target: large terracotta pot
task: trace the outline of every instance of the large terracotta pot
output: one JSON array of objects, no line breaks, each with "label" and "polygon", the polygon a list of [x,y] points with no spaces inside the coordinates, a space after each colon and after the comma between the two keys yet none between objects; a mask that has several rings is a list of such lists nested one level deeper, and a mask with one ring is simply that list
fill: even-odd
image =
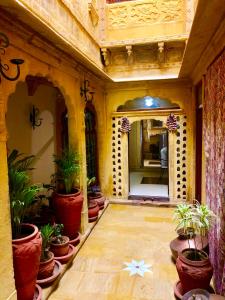
[{"label": "large terracotta pot", "polygon": [[75,193],[69,195],[65,194],[53,193],[53,204],[56,216],[57,222],[58,223],[62,223],[64,226],[63,233],[71,239],[73,239],[77,236],[77,232],[79,231],[81,220],[81,214],[83,202],[83,195],[82,195],[80,190],[76,190]]},{"label": "large terracotta pot", "polygon": [[96,201],[98,205],[100,210],[104,209],[105,202],[105,198],[101,192],[96,192],[92,193],[89,193],[88,196],[88,200],[94,200]]},{"label": "large terracotta pot", "polygon": [[88,209],[88,214],[89,222],[93,222],[97,220],[98,219],[99,207],[97,203],[97,201],[93,200],[89,200]]},{"label": "large terracotta pot", "polygon": [[178,253],[182,252],[184,249],[191,248],[195,248],[195,245],[198,250],[202,250],[206,252],[208,251],[208,238],[206,237],[202,237],[202,239],[200,235],[195,235],[194,239],[192,238],[183,232],[183,230],[180,230],[177,232],[179,236],[170,242],[170,247],[174,261],[176,261],[177,257],[178,257]]},{"label": "large terracotta pot", "polygon": [[186,249],[179,253],[178,257],[176,261],[176,266],[177,270],[181,283],[183,294],[193,289],[208,289],[210,284],[210,281],[212,277],[213,273],[213,269],[207,254],[204,251],[196,250],[199,253],[203,256],[204,256],[204,259],[196,261],[187,258],[187,255],[194,252],[195,250],[196,249],[191,248],[190,249]]},{"label": "large terracotta pot", "polygon": [[49,259],[48,259],[44,261],[40,261],[39,269],[37,279],[38,277],[38,280],[44,279],[52,276],[55,264],[54,258],[54,254],[50,251],[49,252]]},{"label": "large terracotta pot", "polygon": [[63,242],[61,243],[57,243],[53,240],[50,244],[50,249],[54,254],[55,257],[59,257],[67,255],[69,251],[69,238],[66,236],[62,236]]},{"label": "large terracotta pot", "polygon": [[37,227],[31,224],[22,224],[22,229],[21,233],[24,237],[17,239],[12,240],[13,252],[13,261],[14,269],[15,281],[17,292],[17,300],[32,300],[35,292],[35,286],[39,267],[42,241],[40,233]]}]

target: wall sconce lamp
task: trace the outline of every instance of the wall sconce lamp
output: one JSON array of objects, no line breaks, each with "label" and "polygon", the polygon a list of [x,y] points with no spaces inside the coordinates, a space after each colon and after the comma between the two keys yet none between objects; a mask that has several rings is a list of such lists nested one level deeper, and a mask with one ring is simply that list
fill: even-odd
[{"label": "wall sconce lamp", "polygon": [[84,97],[85,102],[92,102],[94,96],[94,92],[92,91],[90,91],[90,87],[89,82],[88,80],[84,80],[83,87],[80,87],[80,93],[81,97],[85,96]]},{"label": "wall sconce lamp", "polygon": [[[1,62],[1,56],[0,59],[0,84],[1,82],[1,76],[10,81],[14,81],[18,79],[20,75],[20,65],[24,63],[24,60],[20,59],[11,59],[10,62],[17,67],[17,72],[15,76],[13,77],[8,76],[5,72],[7,72],[9,69],[9,65]],[[7,36],[3,33],[0,32],[0,55],[5,55],[5,50],[9,45],[9,40]]]},{"label": "wall sconce lamp", "polygon": [[35,129],[35,127],[39,127],[42,123],[43,118],[42,120],[42,118],[38,118],[40,112],[38,108],[33,105],[32,108],[31,112],[30,113],[30,122],[32,126],[33,129]]}]

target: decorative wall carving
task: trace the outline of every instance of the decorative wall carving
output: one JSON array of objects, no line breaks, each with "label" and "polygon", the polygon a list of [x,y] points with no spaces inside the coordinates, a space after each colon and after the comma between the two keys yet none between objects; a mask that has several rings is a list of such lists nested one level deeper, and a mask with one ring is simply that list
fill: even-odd
[{"label": "decorative wall carving", "polygon": [[[143,45],[135,46],[127,45],[124,47],[113,48],[107,52],[109,57],[109,63],[107,69],[108,72],[112,72],[115,70],[123,72],[131,70],[140,69],[140,71],[144,69],[157,69],[175,67],[180,66],[182,59],[185,44],[182,40],[182,42],[173,42],[169,43],[161,42],[153,44],[142,46]],[[132,64],[130,63],[130,59],[132,59]]]},{"label": "decorative wall carving", "polygon": [[112,159],[113,171],[112,175],[113,179],[113,189],[112,193],[114,197],[119,197],[120,199],[123,195],[124,197],[123,192],[124,178],[122,175],[122,134],[120,131],[121,122],[121,118],[115,117],[113,117],[112,122]]},{"label": "decorative wall carving", "polygon": [[157,23],[172,22],[179,21],[184,19],[184,6],[185,8],[184,0],[146,0],[141,2],[137,1],[134,1],[117,5],[108,5],[108,18],[109,26],[114,28],[135,26],[139,25],[143,25],[147,23],[153,24]]},{"label": "decorative wall carving", "polygon": [[177,122],[178,120],[179,127],[176,134],[176,161],[175,165],[176,179],[176,189],[175,196],[178,201],[183,200],[181,201],[186,201],[187,199],[187,189],[188,185],[187,180],[187,116],[183,115],[181,115],[177,117]]},{"label": "decorative wall carving", "polygon": [[61,0],[51,1],[41,0],[37,1],[31,0],[20,0],[26,8],[31,11],[52,28],[62,36],[68,41],[70,42],[71,46],[76,48],[79,44],[79,49],[100,66],[102,66],[99,54],[99,46],[97,42],[99,36],[98,25],[94,27],[92,21],[89,15],[88,5],[88,1],[78,0],[74,1],[70,0]]}]

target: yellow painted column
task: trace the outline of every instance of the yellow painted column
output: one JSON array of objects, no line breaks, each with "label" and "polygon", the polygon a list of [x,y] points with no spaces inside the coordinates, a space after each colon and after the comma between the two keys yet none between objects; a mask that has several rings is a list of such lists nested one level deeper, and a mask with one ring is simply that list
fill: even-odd
[{"label": "yellow painted column", "polygon": [[87,181],[86,158],[86,152],[85,135],[84,112],[84,105],[81,101],[80,96],[79,81],[76,81],[73,88],[75,90],[67,91],[71,96],[72,101],[71,102],[71,106],[68,107],[68,115],[69,137],[69,142],[72,147],[77,150],[80,156],[80,174],[79,181],[80,187],[83,193],[84,199],[82,211],[81,216],[81,224],[80,231],[83,235],[88,227],[88,214],[87,191]]},{"label": "yellow painted column", "polygon": [[10,217],[10,206],[8,192],[8,180],[7,157],[7,150],[6,146],[7,134],[5,124],[5,105],[3,97],[3,94],[0,90],[0,188],[0,251],[0,287],[1,285],[0,299],[6,299],[8,300],[17,299],[14,280],[12,248],[11,220]]}]

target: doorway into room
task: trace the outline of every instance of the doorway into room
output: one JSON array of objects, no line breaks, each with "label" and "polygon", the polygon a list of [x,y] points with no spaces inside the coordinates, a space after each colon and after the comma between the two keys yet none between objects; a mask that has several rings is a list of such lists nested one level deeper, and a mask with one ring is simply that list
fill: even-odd
[{"label": "doorway into room", "polygon": [[156,197],[161,199],[168,200],[169,194],[169,183],[168,164],[169,158],[168,143],[168,131],[163,122],[154,117],[154,118],[134,122],[133,121],[128,143],[129,147],[129,177],[130,181],[129,192],[130,198],[152,198]]}]

